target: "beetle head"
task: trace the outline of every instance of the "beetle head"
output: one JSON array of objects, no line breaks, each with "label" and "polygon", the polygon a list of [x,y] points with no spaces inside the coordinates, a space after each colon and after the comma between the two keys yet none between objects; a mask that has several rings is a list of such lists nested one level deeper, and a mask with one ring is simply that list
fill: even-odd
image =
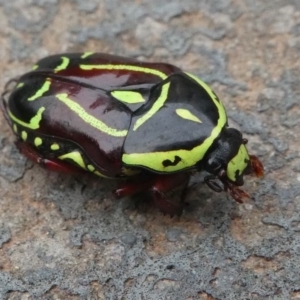
[{"label": "beetle head", "polygon": [[[259,177],[263,176],[263,166],[256,156],[249,155],[246,146],[247,140],[243,138],[241,132],[232,128],[225,128],[220,136],[213,146],[211,151],[207,154],[204,160],[204,168],[211,174],[205,178],[205,183],[212,189],[217,192],[228,191],[237,202],[242,202],[241,198],[245,197],[249,197],[245,192],[238,188],[238,186],[242,186],[244,183],[243,175],[253,174]],[[223,183],[223,188],[218,182],[218,180]]]}]

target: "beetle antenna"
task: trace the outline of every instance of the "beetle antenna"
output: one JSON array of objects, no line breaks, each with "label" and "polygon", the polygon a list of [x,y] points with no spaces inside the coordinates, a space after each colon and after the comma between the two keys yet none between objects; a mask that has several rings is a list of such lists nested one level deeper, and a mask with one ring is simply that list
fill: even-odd
[{"label": "beetle antenna", "polygon": [[261,178],[259,177],[263,177],[264,173],[264,168],[261,162],[258,158],[258,157],[254,155],[250,155],[250,162],[252,170],[252,171],[256,177]]}]

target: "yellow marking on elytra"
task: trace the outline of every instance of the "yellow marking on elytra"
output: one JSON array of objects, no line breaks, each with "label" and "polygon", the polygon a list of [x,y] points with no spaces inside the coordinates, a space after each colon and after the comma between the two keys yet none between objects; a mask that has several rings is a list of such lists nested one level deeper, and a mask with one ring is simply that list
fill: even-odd
[{"label": "yellow marking on elytra", "polygon": [[138,119],[137,120],[134,125],[133,130],[134,131],[135,131],[143,124],[149,119],[156,113],[157,113],[164,104],[167,99],[169,89],[170,85],[170,82],[169,82],[165,84],[164,84],[160,95],[149,110],[148,111],[148,112]]},{"label": "yellow marking on elytra", "polygon": [[[174,172],[195,166],[197,162],[201,161],[209,148],[210,148],[214,141],[219,135],[221,131],[226,124],[227,120],[226,114],[222,103],[218,101],[215,95],[209,86],[195,76],[190,74],[187,74],[200,84],[209,94],[211,96],[212,100],[216,106],[219,113],[219,116],[217,124],[213,129],[210,135],[199,145],[190,150],[181,149],[162,152],[140,153],[123,154],[122,160],[126,165],[131,166],[143,166],[158,172],[167,173]],[[182,159],[174,166],[170,165],[165,167],[162,164],[164,160],[169,160],[174,161],[176,155]]]},{"label": "yellow marking on elytra", "polygon": [[88,166],[87,164],[87,168],[90,172],[94,172],[95,171],[95,167],[94,166],[89,164]]},{"label": "yellow marking on elytra", "polygon": [[82,107],[76,102],[69,98],[67,93],[62,93],[64,94],[57,94],[56,97],[67,106],[74,112],[78,115],[77,116],[87,123],[91,126],[109,135],[117,137],[123,137],[127,135],[128,131],[126,130],[119,130],[110,127],[100,120],[93,116],[87,113],[85,109]]},{"label": "yellow marking on elytra", "polygon": [[48,91],[49,91],[51,83],[52,82],[48,79],[47,79],[41,88],[32,96],[27,99],[29,101],[33,101],[41,97]]},{"label": "yellow marking on elytra", "polygon": [[43,142],[41,138],[40,137],[36,137],[34,140],[34,143],[36,147],[40,147],[38,146],[42,145]]},{"label": "yellow marking on elytra", "polygon": [[22,131],[21,134],[21,138],[24,140],[22,141],[26,141],[28,136],[27,132],[26,131]]},{"label": "yellow marking on elytra", "polygon": [[216,101],[221,105],[217,106],[219,114],[220,115],[225,115],[226,121],[227,119],[226,112],[222,102],[220,101],[218,101],[218,99],[216,95],[208,84],[207,84],[199,78],[194,75],[187,72],[186,73],[186,74],[196,81],[199,85],[203,87],[213,100],[215,104],[216,102]]},{"label": "yellow marking on elytra", "polygon": [[16,124],[13,124],[13,131],[16,133],[18,133],[18,129]]},{"label": "yellow marking on elytra", "polygon": [[50,148],[51,148],[51,150],[55,151],[60,149],[60,148],[59,144],[55,143],[53,144],[52,144]]},{"label": "yellow marking on elytra", "polygon": [[74,152],[67,153],[58,157],[58,159],[62,160],[69,159],[73,161],[79,166],[83,169],[86,169],[86,167],[82,156],[80,152],[76,151],[72,151]]},{"label": "yellow marking on elytra", "polygon": [[62,63],[55,68],[54,71],[55,73],[66,69],[68,66],[70,62],[70,59],[67,57],[63,57],[65,56],[61,57],[62,61]]},{"label": "yellow marking on elytra", "polygon": [[95,53],[93,52],[86,52],[82,54],[81,57],[83,59],[87,58],[87,57],[92,55]]},{"label": "yellow marking on elytra", "polygon": [[235,157],[232,158],[228,164],[226,173],[228,178],[233,181],[233,182],[237,180],[236,176],[236,172],[240,175],[242,174],[245,169],[246,168],[247,168],[249,160],[250,160],[249,155],[246,148],[244,144],[241,144],[241,145],[238,152]]},{"label": "yellow marking on elytra", "polygon": [[24,84],[25,83],[21,82],[17,84],[16,89],[18,89],[24,86]]},{"label": "yellow marking on elytra", "polygon": [[32,66],[32,70],[34,70],[38,69],[39,66],[36,64]]},{"label": "yellow marking on elytra", "polygon": [[104,70],[124,70],[136,72],[140,72],[157,76],[161,78],[162,79],[166,79],[167,77],[168,76],[164,73],[158,70],[145,67],[130,65],[120,65],[106,64],[100,65],[102,64],[96,65],[89,65],[81,64],[79,67],[83,70],[91,70],[95,69]]},{"label": "yellow marking on elytra", "polygon": [[122,102],[132,104],[141,103],[145,102],[145,100],[142,95],[138,92],[132,91],[122,91],[118,90],[120,91],[112,91],[111,94],[113,97]]},{"label": "yellow marking on elytra", "polygon": [[12,114],[10,110],[8,110],[8,114],[11,119],[18,124],[24,127],[30,128],[30,129],[34,130],[39,128],[39,124],[42,118],[42,113],[44,112],[45,108],[46,107],[40,107],[38,111],[35,116],[34,116],[30,119],[29,123],[27,123],[19,119]]},{"label": "yellow marking on elytra", "polygon": [[196,122],[201,123],[203,122],[196,116],[189,111],[190,110],[184,109],[176,109],[176,111],[177,115],[178,115],[182,118]]}]

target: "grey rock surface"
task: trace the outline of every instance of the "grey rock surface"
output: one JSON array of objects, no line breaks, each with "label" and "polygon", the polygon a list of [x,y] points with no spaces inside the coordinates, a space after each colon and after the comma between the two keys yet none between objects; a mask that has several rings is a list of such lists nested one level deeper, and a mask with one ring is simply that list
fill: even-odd
[{"label": "grey rock surface", "polygon": [[[106,52],[149,60],[173,63],[202,78],[212,86],[226,106],[231,124],[241,129],[249,141],[249,149],[261,158],[266,168],[266,176],[261,180],[247,178],[246,189],[253,198],[238,206],[228,195],[211,192],[204,184],[199,184],[190,191],[187,198],[188,205],[180,218],[169,218],[151,207],[142,205],[136,208],[132,199],[115,200],[111,193],[116,183],[98,178],[94,180],[51,173],[28,161],[20,155],[14,145],[14,137],[2,114],[0,114],[0,299],[204,299],[300,299],[300,33],[300,4],[295,0],[258,1],[254,0],[188,0],[184,1],[76,0],[0,0],[0,86],[29,69],[38,59],[54,53],[87,51]],[[193,181],[202,179],[196,176]]]}]

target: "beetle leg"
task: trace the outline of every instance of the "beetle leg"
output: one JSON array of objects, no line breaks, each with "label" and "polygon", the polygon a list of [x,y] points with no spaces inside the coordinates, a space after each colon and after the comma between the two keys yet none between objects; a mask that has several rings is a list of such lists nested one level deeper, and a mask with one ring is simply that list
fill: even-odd
[{"label": "beetle leg", "polygon": [[[245,192],[241,189],[231,183],[226,179],[224,170],[221,170],[218,176],[213,175],[209,175],[204,178],[204,182],[214,191],[216,192],[220,192],[224,191],[230,194],[233,199],[237,202],[239,203],[243,203],[243,198],[250,198],[250,196]],[[223,183],[223,187],[217,182],[217,178],[218,179]]]},{"label": "beetle leg", "polygon": [[[171,217],[175,215],[181,215],[183,208],[185,198],[190,175],[189,173],[177,173],[179,174],[174,174],[163,176],[159,176],[151,188],[151,193],[155,204],[159,209],[161,211],[166,214],[169,214]],[[166,194],[181,187],[182,191],[180,196],[180,200],[177,204],[169,198]]]},{"label": "beetle leg", "polygon": [[224,184],[224,191],[229,193],[234,200],[239,203],[243,203],[243,198],[250,198],[250,197],[246,192],[232,184],[228,182],[227,182],[225,183]]},{"label": "beetle leg", "polygon": [[229,192],[232,197],[235,201],[239,203],[243,203],[243,198],[250,198],[249,194],[246,193],[246,192],[239,188],[233,187],[235,188],[230,189]]},{"label": "beetle leg", "polygon": [[208,187],[214,191],[219,193],[223,191],[224,189],[217,181],[218,177],[214,175],[209,175],[204,178],[204,182]]},{"label": "beetle leg", "polygon": [[[148,178],[143,181],[136,181],[125,184],[114,191],[114,195],[118,198],[121,198],[127,196],[131,196],[140,192],[149,190],[155,205],[164,213],[172,216],[181,214],[183,209],[183,205],[186,193],[187,186],[189,181],[190,173],[177,173],[179,174],[163,175],[157,175],[156,177],[152,177]],[[171,201],[167,194],[178,188],[182,188],[182,191],[179,204],[174,202],[175,201]]]},{"label": "beetle leg", "polygon": [[147,180],[143,181],[139,181],[127,182],[118,188],[113,192],[115,196],[119,199],[128,196],[126,197],[131,196],[140,192],[150,189],[150,188],[154,183],[154,182],[153,178],[149,179],[149,177]]},{"label": "beetle leg", "polygon": [[61,172],[71,174],[81,174],[86,173],[86,171],[66,162],[57,159],[51,158],[52,159],[45,158],[32,147],[32,146],[19,140],[15,142],[16,146],[22,154],[32,161],[51,171]]}]

